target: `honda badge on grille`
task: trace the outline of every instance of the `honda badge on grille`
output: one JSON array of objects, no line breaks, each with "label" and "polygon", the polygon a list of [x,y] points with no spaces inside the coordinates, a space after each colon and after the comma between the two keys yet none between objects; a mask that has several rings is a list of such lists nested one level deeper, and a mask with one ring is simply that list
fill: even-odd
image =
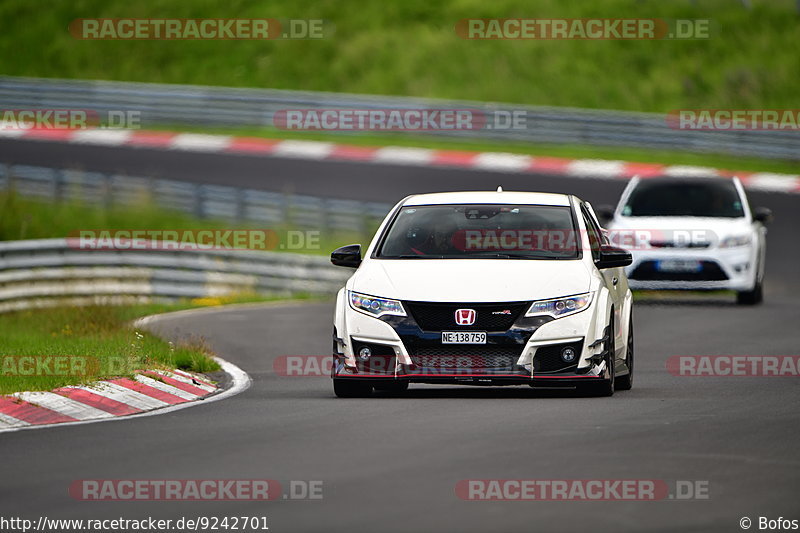
[{"label": "honda badge on grille", "polygon": [[457,309],[455,312],[455,321],[457,325],[465,326],[474,325],[476,318],[476,311],[473,309]]}]

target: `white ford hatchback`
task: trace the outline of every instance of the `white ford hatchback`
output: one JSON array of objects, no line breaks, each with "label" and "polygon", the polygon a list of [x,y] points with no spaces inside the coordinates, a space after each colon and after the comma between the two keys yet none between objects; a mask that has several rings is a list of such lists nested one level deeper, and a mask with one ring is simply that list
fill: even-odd
[{"label": "white ford hatchback", "polygon": [[762,301],[765,269],[766,224],[773,218],[769,209],[750,207],[742,185],[737,178],[703,177],[654,177],[645,179],[634,178],[629,182],[608,225],[610,241],[633,252],[633,263],[626,269],[633,289],[696,289],[703,290],[724,289],[737,291],[737,301],[742,304],[757,304]]},{"label": "white ford hatchback", "polygon": [[632,386],[633,358],[632,298],[623,268],[631,263],[631,253],[608,244],[590,205],[571,195],[503,191],[493,192],[455,192],[409,196],[397,204],[386,217],[368,248],[362,252],[361,245],[350,245],[332,252],[332,263],[357,269],[338,294],[335,312],[332,379],[337,397],[365,397],[376,391],[402,392],[412,383],[586,388],[604,396]]}]

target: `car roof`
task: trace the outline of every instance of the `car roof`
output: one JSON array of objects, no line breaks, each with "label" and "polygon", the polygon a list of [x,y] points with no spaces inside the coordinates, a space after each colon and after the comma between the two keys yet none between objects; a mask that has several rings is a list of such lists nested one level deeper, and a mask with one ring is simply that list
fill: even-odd
[{"label": "car roof", "polygon": [[506,191],[501,192],[493,191],[463,191],[461,192],[449,192],[422,194],[410,196],[404,201],[403,206],[449,204],[498,204],[531,205],[570,206],[569,195],[549,193]]}]

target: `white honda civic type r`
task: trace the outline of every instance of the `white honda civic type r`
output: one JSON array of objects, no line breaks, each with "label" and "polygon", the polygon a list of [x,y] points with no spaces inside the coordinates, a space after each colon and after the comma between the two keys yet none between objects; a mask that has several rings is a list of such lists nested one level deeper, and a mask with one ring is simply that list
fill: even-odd
[{"label": "white honda civic type r", "polygon": [[522,192],[454,192],[409,196],[397,204],[386,217],[364,253],[359,245],[342,246],[331,254],[333,264],[357,269],[338,294],[335,310],[332,375],[335,394],[340,397],[364,397],[375,391],[403,392],[410,383],[482,385],[521,385],[588,389],[601,396],[632,387],[633,357],[632,297],[623,268],[631,263],[631,253],[608,244],[590,204],[570,195]]},{"label": "white honda civic type r", "polygon": [[628,184],[617,207],[610,213],[611,219],[606,225],[611,242],[632,252],[633,260],[627,271],[632,289],[723,289],[737,291],[737,301],[742,304],[759,304],[762,300],[765,268],[766,224],[773,218],[769,209],[750,207],[744,190],[738,178],[702,177],[652,177],[646,179],[634,178]]}]

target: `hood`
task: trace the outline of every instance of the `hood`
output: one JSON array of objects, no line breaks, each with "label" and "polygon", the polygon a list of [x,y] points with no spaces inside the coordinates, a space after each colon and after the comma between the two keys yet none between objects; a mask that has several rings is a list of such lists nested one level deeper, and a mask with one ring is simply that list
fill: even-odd
[{"label": "hood", "polygon": [[412,301],[461,302],[489,302],[522,301],[551,298],[587,292],[590,285],[590,273],[582,260],[555,260],[451,259],[447,260],[421,259],[370,259],[363,262],[348,284],[348,289],[375,296]]}]

